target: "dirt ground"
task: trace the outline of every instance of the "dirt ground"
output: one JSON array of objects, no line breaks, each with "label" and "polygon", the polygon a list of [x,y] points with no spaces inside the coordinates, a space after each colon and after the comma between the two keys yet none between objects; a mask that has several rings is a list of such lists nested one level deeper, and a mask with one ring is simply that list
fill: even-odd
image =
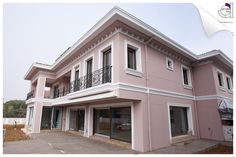
[{"label": "dirt ground", "polygon": [[219,145],[211,149],[201,152],[201,154],[233,154],[233,147],[231,146],[220,145],[222,144]]},{"label": "dirt ground", "polygon": [[6,129],[6,133],[4,142],[5,141],[12,141],[25,140],[30,139],[29,136],[27,136],[22,130],[21,132],[21,128],[24,128],[24,125],[16,125],[16,127],[13,125],[3,125],[3,128]]}]

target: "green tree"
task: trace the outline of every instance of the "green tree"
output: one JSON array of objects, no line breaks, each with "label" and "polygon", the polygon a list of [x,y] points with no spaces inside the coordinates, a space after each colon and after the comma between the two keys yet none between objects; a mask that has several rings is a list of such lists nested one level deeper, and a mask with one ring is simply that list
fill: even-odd
[{"label": "green tree", "polygon": [[6,102],[5,102],[3,106],[3,117],[6,118],[25,118],[26,116],[27,104],[26,106],[25,101],[21,100],[11,100]]}]

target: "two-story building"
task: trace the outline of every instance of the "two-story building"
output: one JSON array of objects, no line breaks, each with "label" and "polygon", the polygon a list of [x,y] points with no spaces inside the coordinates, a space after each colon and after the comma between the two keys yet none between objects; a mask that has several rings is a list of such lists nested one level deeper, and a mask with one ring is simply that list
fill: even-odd
[{"label": "two-story building", "polygon": [[173,143],[185,140],[201,138],[220,140],[225,140],[223,128],[222,117],[219,112],[219,107],[222,103],[227,109],[232,108],[233,88],[232,80],[233,72],[233,62],[219,50],[214,50],[201,55],[197,55],[191,52],[153,28],[118,7],[115,7],[109,12],[73,45],[66,50],[52,65],[34,63],[25,75],[25,80],[31,80],[31,91],[27,96],[27,120],[25,130],[29,133],[39,133],[43,130],[57,130],[77,132],[86,137],[98,136],[102,138],[113,139],[130,143],[132,149],[144,152],[171,145]]}]

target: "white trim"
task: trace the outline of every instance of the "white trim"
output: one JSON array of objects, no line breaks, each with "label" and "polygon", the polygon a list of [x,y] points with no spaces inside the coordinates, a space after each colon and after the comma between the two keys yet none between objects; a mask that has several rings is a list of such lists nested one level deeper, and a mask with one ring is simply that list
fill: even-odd
[{"label": "white trim", "polygon": [[[176,107],[185,107],[187,108],[188,128],[190,130],[187,130],[192,132],[191,136],[194,136],[195,135],[194,130],[193,122],[192,109],[191,105],[187,104],[173,103],[167,103],[168,111],[168,117],[169,131],[170,143],[174,142],[172,141],[174,137],[173,138],[171,134],[171,130],[170,115],[170,108],[171,106]],[[178,137],[177,135],[176,137]]]},{"label": "white trim", "polygon": [[[229,93],[232,93],[233,89],[232,79],[231,76],[230,76],[227,74],[225,74],[226,90],[227,89]],[[227,78],[229,78],[229,81],[230,89],[228,89]]]},{"label": "white trim", "polygon": [[[171,71],[174,71],[174,63],[173,59],[172,59],[168,57],[166,57],[166,68]],[[172,66],[170,67],[168,66],[168,62],[169,60],[172,64]]]},{"label": "white trim", "polygon": [[[124,40],[124,44],[125,60],[125,69],[129,71],[131,71],[129,70],[133,71],[133,73],[135,72],[143,74],[141,73],[143,73],[142,70],[142,57],[141,46],[138,45],[134,43],[127,40]],[[128,68],[128,59],[127,54],[128,56],[128,50],[127,52],[128,47],[131,47],[135,49],[136,51],[135,50],[136,54],[136,69],[137,70],[133,69]]]},{"label": "white trim", "polygon": [[135,143],[134,132],[134,105],[132,101],[131,106],[131,147],[134,151],[135,147],[134,149],[135,144],[134,146]]},{"label": "white trim", "polygon": [[[192,89],[192,82],[191,71],[189,67],[182,64],[181,65],[181,71],[182,79],[182,83],[184,87],[184,88],[191,89]],[[183,73],[183,69],[187,69],[188,81],[189,84],[188,85],[184,84],[184,78]]]},{"label": "white trim", "polygon": [[[216,72],[217,82],[217,86],[218,86],[220,90],[225,91],[226,91],[225,84],[225,78],[224,73],[220,70],[216,68]],[[219,82],[218,73],[222,75],[222,86],[220,86]]]},{"label": "white trim", "polygon": [[80,74],[82,73],[81,62],[78,62],[78,63],[72,66],[71,75],[70,82],[71,80],[71,82],[75,80],[75,73],[78,68],[79,70],[79,77],[83,76]]},{"label": "white trim", "polygon": [[94,70],[95,65],[94,64],[95,60],[94,62],[95,57],[94,59],[94,53],[90,54],[82,60],[84,60],[83,63],[84,61],[83,71],[83,75],[82,76],[88,75],[87,74],[87,61],[90,59],[92,59],[92,72],[94,72],[95,68]]},{"label": "white trim", "polygon": [[207,95],[203,96],[197,96],[196,95],[195,100],[199,101],[202,100],[208,100],[221,99],[233,100],[233,98],[226,97],[221,95]]}]

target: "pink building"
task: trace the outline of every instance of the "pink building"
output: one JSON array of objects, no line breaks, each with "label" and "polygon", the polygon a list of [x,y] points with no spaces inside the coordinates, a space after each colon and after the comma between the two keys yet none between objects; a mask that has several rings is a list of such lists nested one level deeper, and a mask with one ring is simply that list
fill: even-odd
[{"label": "pink building", "polygon": [[[32,64],[25,76],[25,80],[31,80],[31,91],[27,96],[27,117],[25,130],[29,133],[39,133],[43,130],[57,130],[77,132],[88,138],[96,136],[103,138],[119,140],[130,143],[132,149],[143,152],[167,146],[180,141],[202,138],[222,141],[231,139],[224,134],[224,126],[232,125],[232,115],[233,87],[232,83],[233,69],[233,62],[219,50],[215,50],[199,55],[194,54],[143,22],[119,8],[115,7],[109,12],[72,46],[65,51],[52,65],[37,63]],[[226,110],[228,114],[224,114]]]}]

